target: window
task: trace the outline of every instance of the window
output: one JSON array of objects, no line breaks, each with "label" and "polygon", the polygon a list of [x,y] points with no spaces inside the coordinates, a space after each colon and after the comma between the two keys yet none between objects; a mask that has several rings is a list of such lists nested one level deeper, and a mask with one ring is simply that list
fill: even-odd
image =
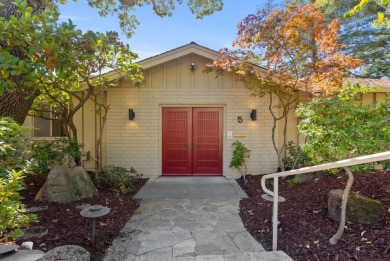
[{"label": "window", "polygon": [[51,116],[50,107],[50,105],[46,104],[40,104],[40,108],[43,111],[38,113],[43,117],[42,118],[38,117],[33,117],[33,136],[36,137],[58,137],[65,136],[64,133],[62,125],[61,120],[48,120]]}]

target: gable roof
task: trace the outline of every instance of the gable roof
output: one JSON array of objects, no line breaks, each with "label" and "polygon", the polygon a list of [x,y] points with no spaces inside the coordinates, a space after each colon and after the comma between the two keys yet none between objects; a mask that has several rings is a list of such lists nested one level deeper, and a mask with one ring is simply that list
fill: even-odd
[{"label": "gable roof", "polygon": [[[143,69],[147,69],[164,63],[178,58],[189,54],[193,54],[208,58],[211,60],[215,60],[221,57],[221,54],[217,51],[211,49],[198,44],[192,41],[190,43],[176,48],[162,53],[139,61],[137,62]],[[390,92],[390,79],[369,79],[353,77],[346,77],[343,81],[350,81],[356,83],[360,83],[369,87],[375,87],[379,85],[381,88],[377,92]],[[117,79],[119,75],[117,71],[111,71],[104,74],[105,77],[111,80]],[[261,70],[267,70],[264,67],[252,64],[254,67]]]},{"label": "gable roof", "polygon": [[142,66],[144,70],[145,69],[170,61],[189,54],[195,54],[209,59],[214,60],[220,57],[219,52],[200,45],[194,42],[190,42],[190,43],[171,50],[165,52],[145,59],[138,62],[138,64]]},{"label": "gable roof", "polygon": [[[143,69],[147,69],[164,63],[186,55],[191,54],[195,54],[209,59],[214,60],[220,57],[220,53],[214,50],[205,47],[198,44],[194,42],[190,42],[190,43],[171,50],[165,52],[145,59],[137,62]],[[117,70],[113,70],[103,74],[108,80],[112,80],[117,79],[120,75]]]}]

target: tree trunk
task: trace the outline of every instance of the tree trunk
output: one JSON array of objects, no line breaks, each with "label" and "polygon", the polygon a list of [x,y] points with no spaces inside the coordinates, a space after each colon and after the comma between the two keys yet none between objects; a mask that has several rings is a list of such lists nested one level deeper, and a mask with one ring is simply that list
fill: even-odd
[{"label": "tree trunk", "polygon": [[[23,83],[23,75],[10,78],[15,84],[15,86],[5,90],[4,91],[3,95],[0,96],[0,116],[5,117],[10,117],[15,120],[18,124],[22,125],[34,100],[39,94],[37,90],[32,87],[25,86]],[[5,17],[3,18],[8,19],[12,16],[17,17],[21,15],[18,12],[18,7],[11,3],[15,0],[0,0],[3,5],[0,9],[0,17]],[[45,7],[44,0],[28,0],[28,5],[32,7],[33,9],[32,13],[38,13]],[[13,50],[12,54],[20,59],[28,59],[22,51],[17,47]],[[0,48],[5,46],[5,43],[0,41]]]},{"label": "tree trunk", "polygon": [[[96,169],[95,174],[95,178],[97,178],[99,174],[102,170],[102,155],[101,146],[103,135],[105,124],[107,120],[107,115],[109,110],[109,106],[107,105],[108,106],[104,105],[102,102],[99,104],[104,110],[102,118],[101,116],[101,121],[99,131],[99,135],[97,139],[96,138],[95,151],[95,164]],[[100,116],[102,112],[100,109]]]},{"label": "tree trunk", "polygon": [[349,168],[350,167],[344,167],[344,169],[348,175],[348,179],[342,198],[341,213],[340,222],[338,230],[334,236],[330,239],[330,244],[332,245],[337,244],[343,233],[345,227],[346,219],[346,211],[350,190],[353,184],[354,178],[353,174]]},{"label": "tree trunk", "polygon": [[8,90],[5,90],[2,96],[0,96],[0,117],[10,117],[15,120],[18,124],[22,125],[28,113],[28,112],[32,105],[34,100],[40,93],[29,87],[22,87],[16,86]]}]

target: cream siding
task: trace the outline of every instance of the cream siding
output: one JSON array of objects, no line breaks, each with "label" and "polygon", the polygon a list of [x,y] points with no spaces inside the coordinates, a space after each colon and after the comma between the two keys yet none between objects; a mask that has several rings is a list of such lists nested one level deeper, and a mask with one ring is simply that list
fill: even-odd
[{"label": "cream siding", "polygon": [[[161,112],[163,107],[224,107],[224,123],[223,176],[239,177],[238,171],[228,168],[232,154],[231,144],[236,139],[241,140],[251,151],[251,157],[248,163],[248,173],[258,174],[263,173],[270,173],[276,171],[276,158],[271,140],[271,132],[272,120],[267,108],[268,98],[251,97],[249,92],[243,85],[241,81],[235,79],[232,74],[226,73],[222,76],[216,78],[214,73],[203,73],[206,64],[210,61],[200,56],[187,55],[146,70],[145,71],[146,84],[140,88],[132,87],[129,82],[123,81],[118,88],[111,88],[108,93],[108,102],[111,106],[108,118],[107,146],[107,163],[127,167],[133,167],[147,177],[161,176],[161,146],[162,142],[161,131]],[[128,108],[135,109],[135,121],[128,121]],[[251,109],[257,109],[257,121],[252,121],[249,116]],[[194,60],[198,67],[194,72],[189,71],[188,65]],[[232,131],[233,135],[238,134],[243,134],[247,137],[235,138],[228,138],[228,131]],[[243,117],[243,123],[236,122],[238,115]]]}]

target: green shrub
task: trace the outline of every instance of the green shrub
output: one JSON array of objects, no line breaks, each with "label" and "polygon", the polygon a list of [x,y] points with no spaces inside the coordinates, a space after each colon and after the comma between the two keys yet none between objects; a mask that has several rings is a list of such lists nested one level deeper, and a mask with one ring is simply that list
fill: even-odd
[{"label": "green shrub", "polygon": [[289,187],[293,187],[302,183],[302,181],[299,176],[295,176],[293,177],[288,179],[287,182],[287,183]]},{"label": "green shrub", "polygon": [[250,156],[250,152],[251,152],[243,143],[239,141],[232,142],[233,152],[232,158],[230,162],[229,168],[237,168],[245,180],[245,175],[246,177],[247,171],[246,161]]},{"label": "green shrub", "polygon": [[288,154],[290,155],[282,159],[283,164],[286,170],[289,170],[294,169],[311,162],[311,158],[304,152],[302,151],[300,146],[295,146],[293,141],[289,141],[286,147]]},{"label": "green shrub", "polygon": [[118,166],[110,165],[106,165],[103,169],[102,173],[98,176],[97,181],[101,186],[106,186],[111,189],[119,191],[124,194],[131,192],[134,187],[134,183],[140,178],[142,177],[142,174],[138,173],[132,166],[129,170],[125,168]]},{"label": "green shrub", "polygon": [[24,135],[25,128],[22,127],[9,117],[0,117],[0,177],[5,178],[8,172],[10,172],[12,169],[25,171],[30,162],[25,159],[26,150],[26,146],[25,145],[26,139]]},{"label": "green shrub", "polygon": [[29,161],[25,159],[26,151],[25,143],[26,141],[24,134],[25,129],[10,118],[6,117],[0,117],[0,242],[5,242],[10,239],[14,239],[22,234],[21,228],[25,227],[36,218],[34,215],[25,215],[25,208],[21,201],[19,191],[23,189],[23,182],[24,176],[22,175],[28,171]]},{"label": "green shrub", "polygon": [[379,162],[383,167],[384,170],[390,170],[390,160],[387,160]]},{"label": "green shrub", "polygon": [[83,145],[77,143],[74,139],[69,139],[64,137],[53,140],[47,141],[32,142],[32,147],[31,160],[33,164],[33,172],[37,174],[43,173],[49,169],[56,165],[61,165],[68,164],[71,159],[79,159],[81,156],[81,149]]},{"label": "green shrub", "polygon": [[23,179],[24,177],[21,171],[17,172],[13,170],[6,175],[6,177],[0,177],[0,242],[6,242],[10,239],[14,239],[22,235],[22,228],[28,226],[28,224],[36,219],[36,216],[32,214],[26,214],[25,206],[21,202],[21,198],[18,192],[23,189]]},{"label": "green shrub", "polygon": [[350,167],[351,171],[356,172],[371,172],[375,171],[375,163],[366,163],[364,164],[357,165],[351,166]]}]

